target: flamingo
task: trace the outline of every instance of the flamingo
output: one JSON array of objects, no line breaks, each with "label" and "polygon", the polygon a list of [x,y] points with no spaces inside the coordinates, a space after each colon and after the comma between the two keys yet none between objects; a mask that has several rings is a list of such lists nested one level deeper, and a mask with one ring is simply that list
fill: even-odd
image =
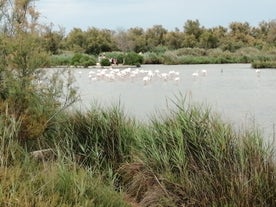
[{"label": "flamingo", "polygon": [[177,84],[179,83],[180,79],[180,77],[175,77],[174,80]]},{"label": "flamingo", "polygon": [[198,70],[197,72],[192,73],[192,76],[195,78],[199,76]]},{"label": "flamingo", "polygon": [[202,76],[207,76],[207,70],[203,69],[201,71]]},{"label": "flamingo", "polygon": [[147,76],[143,77],[144,86],[145,85],[147,85],[150,81],[151,80],[149,76]]},{"label": "flamingo", "polygon": [[161,78],[165,81],[169,80],[168,79],[168,74],[166,73],[161,73]]},{"label": "flamingo", "polygon": [[256,73],[259,75],[261,71],[259,70],[261,69],[256,69]]}]

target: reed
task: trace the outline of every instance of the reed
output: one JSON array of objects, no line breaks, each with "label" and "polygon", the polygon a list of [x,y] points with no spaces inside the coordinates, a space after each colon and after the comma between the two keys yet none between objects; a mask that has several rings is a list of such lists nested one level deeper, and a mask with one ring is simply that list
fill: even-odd
[{"label": "reed", "polygon": [[[131,164],[123,165],[120,169],[123,178],[122,179],[127,191],[132,195],[137,192],[136,198],[138,202],[149,202],[149,193],[155,201],[160,200],[160,205],[164,207],[164,199],[170,203],[170,206],[179,206],[183,205],[192,206],[274,206],[276,193],[275,183],[275,160],[273,161],[274,154],[273,149],[264,144],[259,134],[254,131],[250,131],[239,134],[233,131],[231,126],[224,123],[218,115],[214,115],[209,108],[205,109],[206,107],[176,103],[176,110],[171,111],[171,115],[167,116],[162,119],[153,119],[151,125],[144,129],[139,141],[140,147],[139,149],[141,156],[138,162]],[[157,195],[150,193],[154,189],[163,193]],[[140,188],[140,192],[136,190]]]},{"label": "reed", "polygon": [[238,132],[234,131],[231,125],[224,122],[219,115],[213,112],[210,107],[187,102],[185,96],[172,101],[174,107],[170,107],[167,113],[157,114],[151,118],[149,123],[144,124],[127,117],[120,105],[106,108],[96,105],[85,111],[66,111],[57,115],[45,132],[40,146],[47,146],[51,147],[56,156],[55,160],[38,162],[30,157],[28,149],[16,142],[20,127],[20,123],[8,116],[0,116],[1,125],[0,202],[0,206],[128,206],[132,205],[147,206],[263,206],[276,206],[276,170],[274,149],[272,144],[267,144],[255,128]]},{"label": "reed", "polygon": [[1,183],[0,194],[0,206],[23,206],[21,207],[37,206],[41,207],[48,206],[107,206],[114,207],[129,206],[124,200],[122,194],[114,191],[113,187],[104,182],[100,175],[95,175],[94,172],[87,169],[83,169],[69,163],[54,162],[39,164],[29,159],[27,159],[23,162],[14,166],[0,168]]},{"label": "reed", "polygon": [[255,60],[257,61],[253,61],[251,64],[251,67],[254,68],[276,68],[276,60]]},{"label": "reed", "polygon": [[60,134],[61,137],[58,146],[67,146],[63,149],[67,150],[68,148],[76,155],[77,155],[82,163],[87,166],[92,166],[105,169],[110,167],[115,169],[122,163],[126,161],[130,158],[132,149],[135,145],[135,123],[134,121],[127,117],[119,106],[114,106],[107,109],[94,104],[89,110],[84,113],[80,111],[73,112],[68,115],[62,125],[63,131],[64,134]]}]

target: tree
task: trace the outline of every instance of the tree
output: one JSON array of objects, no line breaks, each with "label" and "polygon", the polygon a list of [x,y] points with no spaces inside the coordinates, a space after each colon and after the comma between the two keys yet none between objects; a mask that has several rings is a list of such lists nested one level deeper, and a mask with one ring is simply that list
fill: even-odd
[{"label": "tree", "polygon": [[73,28],[73,29],[67,36],[65,40],[65,41],[66,48],[75,52],[84,52],[86,43],[86,39],[85,34],[80,28]]},{"label": "tree", "polygon": [[117,49],[116,46],[115,41],[113,38],[113,32],[110,30],[105,29],[101,30],[98,29],[93,27],[88,29],[85,34],[86,44],[84,47],[85,51],[86,52],[84,53],[97,55],[103,52],[109,52],[113,50]]},{"label": "tree", "polygon": [[183,34],[179,31],[180,30],[176,28],[175,31],[168,32],[165,37],[165,45],[170,49],[177,49],[181,48],[183,39],[184,38]]},{"label": "tree", "polygon": [[141,52],[145,52],[147,49],[146,42],[146,38],[145,33],[143,28],[136,27],[134,28],[130,28],[127,32],[127,40],[129,47],[130,50],[135,52],[137,53]]},{"label": "tree", "polygon": [[269,28],[267,34],[267,42],[271,44],[276,45],[276,20],[274,20],[269,23]]},{"label": "tree", "polygon": [[45,31],[43,37],[44,48],[49,52],[52,54],[57,54],[59,53],[62,46],[62,42],[64,37],[64,33],[65,33],[63,28],[59,28],[61,29],[58,31],[53,31],[52,26],[51,24],[49,27],[45,27]]},{"label": "tree", "polygon": [[189,36],[194,36],[195,39],[198,40],[203,31],[203,29],[200,25],[199,20],[187,20],[184,26],[184,33]]},{"label": "tree", "polygon": [[214,48],[216,48],[218,45],[218,41],[219,41],[217,37],[214,35],[213,34],[211,30],[206,30],[200,35],[199,42],[200,47],[207,49]]},{"label": "tree", "polygon": [[167,30],[162,27],[164,26],[160,25],[155,25],[151,28],[150,28],[147,30],[145,36],[146,34],[147,47],[148,45],[149,50],[151,50],[156,47],[159,46],[164,46],[165,42],[165,36],[167,32]]},{"label": "tree", "polygon": [[127,33],[125,30],[121,29],[120,29],[115,33],[114,38],[116,43],[119,50],[123,52],[129,51],[131,47],[130,45],[130,41],[129,43]]},{"label": "tree", "polygon": [[[61,110],[71,104],[75,99],[75,91],[72,87],[71,79],[60,79],[59,73],[54,73],[52,77],[45,73],[45,69],[41,69],[49,64],[48,54],[43,45],[43,33],[42,27],[38,22],[38,12],[36,12],[34,5],[34,1],[30,0],[16,0],[12,1],[1,1],[0,7],[2,14],[0,21],[0,42],[0,83],[1,87],[0,94],[0,113],[12,117],[21,124],[18,136],[17,138],[23,141],[40,138],[47,128],[59,110]],[[67,93],[64,93],[64,84],[67,84]]]},{"label": "tree", "polygon": [[230,29],[229,33],[231,38],[236,42],[240,42],[246,45],[252,45],[252,44],[254,41],[254,37],[251,36],[251,28],[248,22],[243,23],[237,22],[232,22],[229,26]]},{"label": "tree", "polygon": [[184,34],[184,39],[183,37],[182,45],[185,47],[189,47],[191,48],[196,47],[196,46],[198,42],[198,41],[195,35],[191,34]]}]

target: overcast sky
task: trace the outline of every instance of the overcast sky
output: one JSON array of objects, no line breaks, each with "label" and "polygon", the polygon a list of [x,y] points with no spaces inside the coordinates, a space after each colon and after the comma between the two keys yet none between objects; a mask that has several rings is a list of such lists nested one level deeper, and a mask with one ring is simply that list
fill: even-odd
[{"label": "overcast sky", "polygon": [[132,27],[141,27],[145,29],[156,25],[160,25],[169,30],[174,30],[176,27],[182,30],[183,26],[187,20],[194,20],[198,19],[201,25],[207,28],[218,26],[228,27],[231,22],[247,22],[252,26],[257,26],[262,21],[270,21],[276,19],[276,0],[40,0],[36,2],[36,6],[41,14],[41,21],[54,24],[56,26],[64,27],[68,33],[72,28],[80,28],[84,30],[90,27],[109,29],[115,30],[120,29],[128,29]]}]

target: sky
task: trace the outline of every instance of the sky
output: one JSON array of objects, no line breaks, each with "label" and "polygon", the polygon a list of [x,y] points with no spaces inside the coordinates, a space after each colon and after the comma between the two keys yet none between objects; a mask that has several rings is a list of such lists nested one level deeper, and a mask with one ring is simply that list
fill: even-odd
[{"label": "sky", "polygon": [[140,27],[145,29],[150,28],[155,25],[161,25],[170,31],[176,28],[183,30],[184,23],[188,20],[199,20],[200,25],[209,28],[220,26],[228,27],[231,22],[247,22],[252,26],[258,26],[260,22],[264,21],[268,22],[276,19],[276,0],[39,0],[35,2],[37,10],[41,13],[41,21],[44,23],[53,23],[55,28],[63,27],[67,33],[74,28],[80,28],[85,30],[92,26],[99,29],[124,30],[135,27]]}]

